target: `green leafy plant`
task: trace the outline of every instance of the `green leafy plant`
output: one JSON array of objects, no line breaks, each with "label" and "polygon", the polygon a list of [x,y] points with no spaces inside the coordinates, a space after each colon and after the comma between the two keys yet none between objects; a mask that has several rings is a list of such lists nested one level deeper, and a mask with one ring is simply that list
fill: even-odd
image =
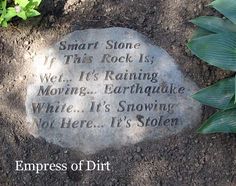
[{"label": "green leafy plant", "polygon": [[41,13],[36,10],[40,4],[41,2],[41,0],[15,0],[11,3],[7,3],[9,2],[6,0],[0,0],[0,24],[2,27],[6,27],[8,26],[8,22],[12,20],[12,18],[17,17],[18,17],[24,20],[28,19],[28,18],[40,15],[40,14]]},{"label": "green leafy plant", "polygon": [[[222,18],[211,16],[203,16],[190,21],[198,27],[190,41],[187,46],[191,50],[193,54],[209,64],[223,69],[232,71],[236,72],[236,0],[215,0],[209,5],[211,6],[225,16]],[[198,130],[198,132],[203,133],[214,133],[218,132],[231,133],[236,133],[236,95],[235,97],[236,90],[235,81],[235,77],[222,80],[211,86],[203,89],[193,95],[193,98],[204,104],[218,109],[218,112],[214,114],[207,120],[203,124]]]}]

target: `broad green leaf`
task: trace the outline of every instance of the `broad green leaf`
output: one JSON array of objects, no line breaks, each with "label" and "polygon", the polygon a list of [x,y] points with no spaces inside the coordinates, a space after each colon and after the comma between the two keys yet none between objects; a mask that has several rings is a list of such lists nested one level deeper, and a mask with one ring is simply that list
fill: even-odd
[{"label": "broad green leaf", "polygon": [[23,8],[25,8],[29,2],[28,0],[14,0],[15,2],[15,4],[17,4],[21,6]]},{"label": "broad green leaf", "polygon": [[26,7],[25,8],[26,11],[34,9],[37,9],[41,2],[41,0],[30,0]]},{"label": "broad green leaf", "polygon": [[234,0],[217,0],[213,1],[210,5],[212,5],[215,9],[221,13],[226,17],[232,21],[232,22],[236,24],[236,1]]},{"label": "broad green leaf", "polygon": [[16,13],[18,14],[16,15],[24,20],[26,20],[27,19],[26,12],[22,10],[20,13]]},{"label": "broad green leaf", "polygon": [[234,95],[235,91],[235,78],[233,77],[234,78],[229,78],[222,80],[218,82],[213,85],[206,88],[202,89],[191,97],[197,100],[203,104],[219,109],[227,109],[229,106],[230,102]]},{"label": "broad green leaf", "polygon": [[211,116],[208,120],[204,122],[202,126],[198,129],[198,132],[205,134],[210,133],[216,133],[220,132],[225,133],[236,133],[236,109],[232,109],[228,110],[220,111]]},{"label": "broad green leaf", "polygon": [[30,4],[31,3],[35,5],[35,9],[36,8],[40,5],[42,0],[30,0]]},{"label": "broad green leaf", "polygon": [[199,17],[190,21],[191,22],[196,25],[211,32],[218,33],[232,32],[236,32],[236,25],[234,25],[231,21],[222,19],[217,17],[211,16],[202,16],[200,17]]},{"label": "broad green leaf", "polygon": [[10,20],[18,14],[16,13],[15,8],[11,7],[10,7],[7,9],[7,12],[5,16],[4,17],[6,21],[9,21]]},{"label": "broad green leaf", "polygon": [[201,37],[190,41],[187,46],[193,53],[194,54],[204,61],[214,66],[227,70],[236,71],[236,33],[223,33],[221,34],[214,34],[206,36]]},{"label": "broad green leaf", "polygon": [[30,10],[26,12],[26,16],[29,18],[30,17],[38,16],[41,14],[36,10]]},{"label": "broad green leaf", "polygon": [[201,37],[206,36],[212,34],[213,34],[213,33],[201,28],[196,28],[198,29],[194,32],[192,37],[191,40]]}]

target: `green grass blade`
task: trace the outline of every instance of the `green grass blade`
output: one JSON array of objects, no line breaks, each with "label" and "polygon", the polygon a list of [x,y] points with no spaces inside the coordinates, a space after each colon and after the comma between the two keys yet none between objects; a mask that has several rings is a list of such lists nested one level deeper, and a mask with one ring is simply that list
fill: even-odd
[{"label": "green grass blade", "polygon": [[221,34],[214,34],[198,38],[190,41],[187,46],[192,52],[194,54],[201,59],[206,62],[214,66],[227,70],[236,71],[236,33],[223,33]]},{"label": "green grass blade", "polygon": [[195,99],[205,105],[206,105],[219,109],[227,109],[229,106],[230,102],[234,95],[235,91],[235,78],[228,78],[223,80],[222,80],[213,85],[206,88],[202,89],[198,92],[192,96]]},{"label": "green grass blade", "polygon": [[225,133],[236,133],[236,109],[232,109],[230,110],[220,111],[211,116],[208,120],[203,123],[203,124],[198,130],[199,133],[207,134],[210,133],[216,133],[220,132]]},{"label": "green grass blade", "polygon": [[236,25],[232,23],[232,22],[228,20],[224,20],[220,18],[212,16],[202,16],[197,18],[196,18],[190,21],[191,22],[196,25],[211,32],[216,33],[236,32]]},{"label": "green grass blade", "polygon": [[196,39],[200,37],[206,36],[212,34],[213,34],[213,32],[209,32],[208,30],[201,28],[196,28],[198,29],[194,32],[192,37],[191,40]]},{"label": "green grass blade", "polygon": [[230,20],[234,23],[236,24],[236,1],[234,0],[217,0],[213,1],[210,5],[212,5],[215,9],[221,13]]}]

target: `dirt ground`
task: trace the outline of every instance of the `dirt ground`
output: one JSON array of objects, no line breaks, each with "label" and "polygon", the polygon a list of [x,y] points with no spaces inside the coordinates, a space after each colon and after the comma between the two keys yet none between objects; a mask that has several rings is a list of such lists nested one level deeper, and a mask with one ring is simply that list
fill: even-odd
[{"label": "dirt ground", "polygon": [[[39,46],[46,46],[52,44],[60,38],[70,32],[77,29],[98,28],[103,28],[115,26],[130,28],[142,33],[151,39],[158,45],[165,49],[176,61],[180,66],[183,72],[200,86],[204,87],[233,74],[209,66],[192,56],[186,47],[186,43],[195,28],[187,21],[199,15],[212,15],[217,13],[207,6],[212,0],[87,0],[45,0],[41,7],[42,16],[24,22],[16,20],[6,29],[0,28],[0,185],[95,185],[145,185],[149,186],[176,185],[236,185],[236,136],[232,134],[225,134],[201,135],[195,132],[197,127],[158,141],[146,141],[130,147],[124,147],[118,150],[112,149],[107,149],[90,156],[86,156],[78,151],[64,148],[48,143],[42,138],[37,139],[27,133],[25,127],[25,101],[27,82],[32,76],[28,68],[32,57]],[[79,161],[83,159],[99,160],[112,162],[111,172],[94,171],[90,172],[74,172],[70,170],[63,172],[42,172],[38,175],[34,172],[15,172],[15,160],[21,160],[28,162],[65,162],[70,163]],[[204,107],[203,119],[207,118],[214,110]]]}]

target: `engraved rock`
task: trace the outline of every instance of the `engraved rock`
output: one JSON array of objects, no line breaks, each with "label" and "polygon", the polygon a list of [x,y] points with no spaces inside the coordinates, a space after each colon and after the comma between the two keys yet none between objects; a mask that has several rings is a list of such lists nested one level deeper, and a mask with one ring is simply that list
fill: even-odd
[{"label": "engraved rock", "polygon": [[172,58],[162,49],[155,45],[140,33],[126,28],[109,28],[105,29],[93,29],[76,31],[68,35],[53,46],[38,53],[34,60],[35,79],[28,85],[26,102],[27,120],[27,127],[30,133],[44,138],[48,141],[66,147],[75,148],[85,153],[93,153],[109,147],[118,148],[125,145],[135,144],[147,139],[158,139],[181,132],[184,128],[191,127],[200,122],[201,118],[201,105],[189,97],[199,89],[193,82],[184,76]]}]

